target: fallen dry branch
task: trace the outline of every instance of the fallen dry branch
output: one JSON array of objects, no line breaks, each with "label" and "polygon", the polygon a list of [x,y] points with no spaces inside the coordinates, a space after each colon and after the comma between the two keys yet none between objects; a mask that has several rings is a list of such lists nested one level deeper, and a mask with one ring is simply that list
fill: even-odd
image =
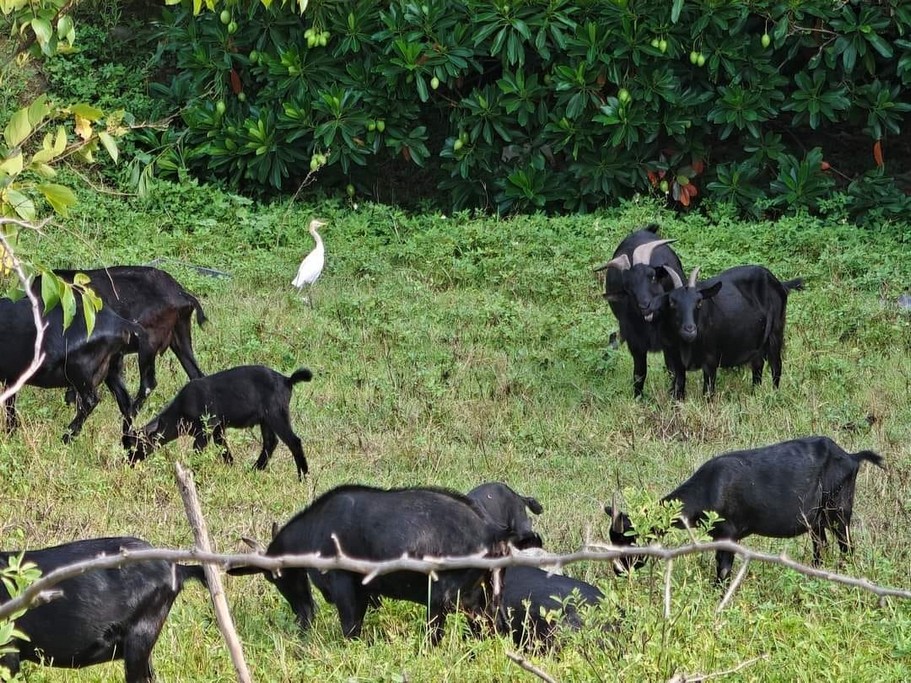
[{"label": "fallen dry branch", "polygon": [[637,547],[602,545],[590,545],[585,549],[566,554],[545,553],[534,555],[517,554],[494,558],[484,557],[483,553],[460,557],[433,557],[415,558],[406,556],[386,561],[363,560],[345,555],[326,557],[315,553],[272,557],[255,553],[221,554],[192,550],[151,549],[122,552],[118,555],[104,556],[62,567],[49,573],[30,586],[18,597],[0,606],[0,620],[18,610],[28,608],[38,595],[62,581],[92,570],[107,569],[150,560],[161,560],[173,562],[192,562],[216,565],[225,569],[243,566],[251,566],[275,572],[287,567],[307,567],[322,571],[344,570],[365,574],[365,579],[398,571],[428,573],[461,568],[492,569],[515,566],[541,567],[555,565],[560,567],[583,561],[610,562],[619,558],[636,556],[667,560],[707,552],[725,551],[739,555],[742,559],[786,567],[806,576],[861,589],[883,598],[888,597],[911,599],[911,590],[876,585],[867,579],[849,576],[801,564],[783,554],[777,555],[755,551],[731,541],[714,541],[689,544],[673,548],[654,546]]},{"label": "fallen dry branch", "polygon": [[669,683],[700,683],[707,680],[724,676],[736,673],[747,667],[752,665],[761,660],[768,658],[769,654],[763,654],[745,661],[732,668],[722,671],[705,674],[676,674],[666,682]]},{"label": "fallen dry branch", "polygon": [[[223,588],[220,574],[212,564],[204,564],[203,566],[218,625],[229,651],[239,683],[251,683],[252,679],[246,663],[240,641],[235,629]],[[179,490],[184,503],[188,520],[193,531],[197,549],[210,553],[212,549],[206,522],[199,501],[192,473],[182,467],[180,463],[176,461],[175,470]]]},{"label": "fallen dry branch", "polygon": [[506,654],[507,658],[514,662],[523,669],[531,673],[547,683],[557,683],[556,679],[551,676],[541,669],[533,664],[523,657],[515,653],[507,651]]}]

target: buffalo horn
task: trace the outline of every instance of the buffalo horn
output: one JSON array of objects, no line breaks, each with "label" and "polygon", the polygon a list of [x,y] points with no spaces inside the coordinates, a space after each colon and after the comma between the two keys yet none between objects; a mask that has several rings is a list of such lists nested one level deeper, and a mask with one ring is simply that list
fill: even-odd
[{"label": "buffalo horn", "polygon": [[647,265],[650,263],[652,252],[657,248],[663,245],[677,241],[673,239],[666,239],[662,240],[656,240],[648,242],[637,247],[633,252],[632,261],[632,265],[636,265],[640,264]]},{"label": "buffalo horn", "polygon": [[696,266],[693,270],[690,275],[688,283],[688,287],[695,288],[700,267]]},{"label": "buffalo horn", "polygon": [[600,272],[609,268],[616,268],[622,271],[630,269],[630,262],[628,257],[626,254],[622,254],[613,259],[593,269],[596,272]]},{"label": "buffalo horn", "polygon": [[245,536],[240,539],[256,553],[260,554],[264,554],[266,550],[260,542]]},{"label": "buffalo horn", "polygon": [[679,274],[673,269],[665,264],[664,269],[672,280],[675,289],[684,287],[683,282]]}]

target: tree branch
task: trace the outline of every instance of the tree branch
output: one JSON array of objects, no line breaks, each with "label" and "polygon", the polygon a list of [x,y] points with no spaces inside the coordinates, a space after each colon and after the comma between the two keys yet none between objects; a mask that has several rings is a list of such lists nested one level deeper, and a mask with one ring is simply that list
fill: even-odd
[{"label": "tree branch", "polygon": [[36,334],[33,349],[33,355],[31,363],[20,375],[15,382],[7,386],[0,394],[0,406],[17,393],[38,370],[44,360],[44,355],[41,351],[46,324],[42,319],[40,302],[30,286],[29,280],[25,272],[21,262],[15,254],[4,230],[5,226],[10,224],[29,229],[40,229],[46,222],[36,225],[27,222],[9,218],[0,218],[0,244],[3,250],[2,256],[4,261],[8,259],[31,304]]},{"label": "tree branch", "polygon": [[757,662],[768,658],[769,654],[763,654],[742,662],[733,668],[722,671],[705,674],[676,674],[666,683],[700,683],[707,680],[735,673]]},{"label": "tree branch", "polygon": [[507,651],[506,654],[507,658],[514,662],[523,669],[533,674],[547,683],[557,683],[556,679],[551,676],[541,669],[533,664],[523,657],[515,653]]},{"label": "tree branch", "polygon": [[730,552],[749,560],[786,567],[803,575],[861,589],[882,597],[893,597],[911,600],[911,590],[876,585],[865,578],[853,577],[801,564],[785,556],[755,551],[732,541],[712,541],[695,543],[668,549],[657,545],[639,547],[602,545],[590,545],[585,549],[566,554],[543,553],[539,555],[514,554],[495,558],[485,557],[483,553],[459,557],[404,557],[383,561],[362,560],[344,555],[327,557],[314,553],[270,557],[256,553],[220,554],[195,550],[148,549],[122,552],[116,555],[102,556],[56,569],[29,586],[18,598],[0,605],[0,620],[19,610],[27,609],[40,593],[65,580],[93,570],[108,569],[151,560],[162,560],[170,562],[191,562],[216,565],[226,569],[249,566],[273,573],[285,568],[312,568],[320,571],[343,570],[360,573],[371,577],[399,571],[412,571],[426,574],[455,569],[491,569],[519,566],[537,567],[553,565],[563,566],[584,561],[609,562],[619,558],[642,556],[665,560],[707,552]]},{"label": "tree branch", "polygon": [[[245,660],[241,644],[234,626],[223,588],[220,574],[213,565],[206,563],[203,567],[216,616],[216,620],[227,645],[237,676],[239,683],[252,683],[252,679]],[[198,498],[192,474],[183,468],[179,462],[175,462],[175,470],[178,482],[178,486],[195,539],[197,548],[206,552],[211,552],[211,544],[207,527]]]}]

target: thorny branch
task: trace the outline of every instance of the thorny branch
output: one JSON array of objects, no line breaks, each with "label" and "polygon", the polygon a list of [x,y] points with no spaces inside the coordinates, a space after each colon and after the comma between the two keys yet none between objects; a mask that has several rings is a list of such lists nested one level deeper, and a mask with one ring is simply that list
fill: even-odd
[{"label": "thorny branch", "polygon": [[803,575],[865,590],[882,598],[893,597],[911,600],[911,590],[877,585],[865,578],[854,577],[802,564],[783,554],[777,555],[755,551],[732,541],[693,542],[673,549],[656,545],[637,547],[602,545],[591,545],[581,550],[566,554],[545,553],[533,555],[516,554],[494,558],[486,557],[481,553],[459,557],[403,557],[384,561],[363,560],[345,555],[327,557],[314,553],[271,557],[256,553],[221,554],[196,550],[149,549],[122,552],[116,555],[102,556],[56,569],[29,586],[19,597],[0,605],[0,620],[21,609],[27,609],[40,594],[61,582],[89,571],[113,568],[153,560],[175,562],[191,562],[216,565],[226,569],[249,565],[275,574],[288,567],[306,567],[322,571],[343,570],[365,574],[364,584],[372,577],[399,571],[428,573],[464,568],[491,569],[516,566],[564,566],[583,561],[611,562],[619,558],[637,556],[666,560],[707,552],[723,551],[733,553],[746,560],[786,567]]}]

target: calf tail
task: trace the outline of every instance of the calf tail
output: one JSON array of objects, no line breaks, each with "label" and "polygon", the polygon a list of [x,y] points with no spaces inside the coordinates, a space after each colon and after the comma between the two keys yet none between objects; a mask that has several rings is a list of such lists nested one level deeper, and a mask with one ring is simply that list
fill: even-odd
[{"label": "calf tail", "polygon": [[804,291],[804,278],[796,278],[791,280],[785,281],[781,283],[784,288],[787,292],[794,291]]},{"label": "calf tail", "polygon": [[208,320],[198,299],[193,295],[184,291],[183,294],[189,300],[196,312],[197,322],[201,328]]},{"label": "calf tail", "polygon": [[309,382],[312,378],[312,372],[307,368],[300,368],[291,375],[287,380],[289,386],[293,386],[297,383],[302,382]]},{"label": "calf tail", "polygon": [[198,581],[208,588],[207,580],[205,575],[204,568],[200,565],[185,565],[177,564],[176,567],[177,576],[179,585],[181,586],[188,580],[194,579]]},{"label": "calf tail", "polygon": [[849,455],[859,466],[862,461],[866,460],[883,469],[885,469],[882,456],[873,451],[866,450],[855,453]]}]

